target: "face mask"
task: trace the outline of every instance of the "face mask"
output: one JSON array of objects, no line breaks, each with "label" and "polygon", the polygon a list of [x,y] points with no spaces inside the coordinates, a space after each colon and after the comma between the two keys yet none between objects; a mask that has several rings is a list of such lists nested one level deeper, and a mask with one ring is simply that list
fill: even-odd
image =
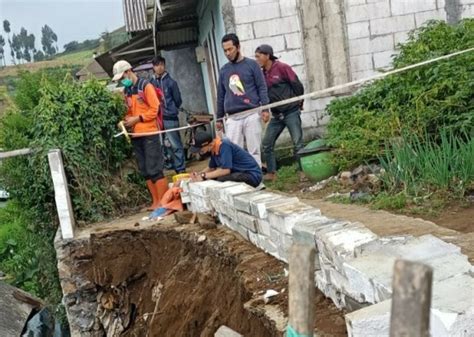
[{"label": "face mask", "polygon": [[131,87],[133,84],[132,80],[128,79],[129,78],[125,78],[121,80],[121,84],[126,88]]}]

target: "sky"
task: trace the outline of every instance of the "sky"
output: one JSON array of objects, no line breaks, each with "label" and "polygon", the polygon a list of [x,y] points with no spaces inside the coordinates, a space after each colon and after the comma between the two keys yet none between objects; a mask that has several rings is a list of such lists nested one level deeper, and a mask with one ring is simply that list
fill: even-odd
[{"label": "sky", "polygon": [[[5,32],[3,30],[3,21],[6,19],[10,21],[12,32],[19,33],[21,27],[27,28],[28,33],[33,33],[36,38],[36,48],[41,50],[41,27],[48,24],[58,36],[58,45],[61,51],[64,44],[74,40],[80,42],[86,39],[91,39],[96,38],[104,31],[112,31],[124,25],[122,0],[0,0],[0,33],[7,41]],[[5,56],[6,55],[7,63],[11,63],[10,50],[7,42]]]}]

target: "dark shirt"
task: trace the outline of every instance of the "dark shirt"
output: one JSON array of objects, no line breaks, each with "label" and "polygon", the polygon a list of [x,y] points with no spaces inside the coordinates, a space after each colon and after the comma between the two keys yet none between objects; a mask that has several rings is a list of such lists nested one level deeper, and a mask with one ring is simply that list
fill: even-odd
[{"label": "dark shirt", "polygon": [[164,108],[163,119],[177,120],[179,111],[178,110],[182,104],[182,100],[179,88],[176,81],[166,72],[160,77],[154,77],[151,81],[151,83],[161,90],[164,96]]},{"label": "dark shirt", "polygon": [[217,117],[220,118],[227,114],[232,114],[265,105],[269,103],[266,84],[261,70],[259,66],[255,61],[245,57],[243,60],[237,63],[230,62],[224,65],[220,70],[218,88],[218,96]]},{"label": "dark shirt", "polygon": [[[302,95],[304,92],[304,88],[293,69],[288,65],[279,61],[274,61],[271,67],[268,71],[264,70],[264,74],[267,86],[268,86],[268,95],[271,103],[280,101]],[[273,114],[282,114],[299,110],[302,102],[291,103],[271,109]]]},{"label": "dark shirt", "polygon": [[215,168],[230,169],[231,173],[240,172],[247,173],[251,175],[256,186],[262,182],[262,172],[256,160],[246,151],[226,138],[223,138],[220,147],[218,155],[212,154],[209,164],[209,168]]}]

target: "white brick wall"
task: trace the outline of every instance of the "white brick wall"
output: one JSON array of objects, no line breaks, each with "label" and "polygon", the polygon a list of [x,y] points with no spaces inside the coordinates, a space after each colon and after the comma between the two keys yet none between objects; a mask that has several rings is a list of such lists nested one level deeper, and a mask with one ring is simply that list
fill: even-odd
[{"label": "white brick wall", "polygon": [[303,53],[302,49],[296,49],[294,50],[286,51],[279,54],[280,60],[285,63],[289,64],[291,66],[300,65],[304,64],[304,60]]},{"label": "white brick wall", "polygon": [[234,8],[235,16],[235,20],[237,24],[254,22],[254,21],[274,19],[280,17],[280,8],[278,3],[272,3],[265,3],[256,5],[252,5]]},{"label": "white brick wall", "polygon": [[262,37],[279,35],[287,33],[297,32],[300,31],[299,21],[297,16],[291,16],[289,17],[273,19],[273,20],[254,22],[254,28],[255,36],[258,38]]},{"label": "white brick wall", "polygon": [[372,56],[371,54],[363,54],[365,55],[354,56],[350,58],[350,60],[351,66],[353,71],[360,71],[369,70],[373,69]]},{"label": "white brick wall", "polygon": [[474,16],[474,1],[473,3],[465,5],[462,6],[461,11],[461,17],[464,18],[473,18]]},{"label": "white brick wall", "polygon": [[438,9],[440,10],[424,11],[426,12],[415,13],[415,19],[416,27],[418,28],[422,26],[425,23],[430,20],[445,20],[447,19],[445,10],[443,9]]},{"label": "white brick wall", "polygon": [[380,35],[393,33],[403,31],[410,30],[415,28],[415,18],[413,14],[407,14],[409,15],[392,16],[394,17],[385,18],[370,20],[370,29],[371,35]]},{"label": "white brick wall", "polygon": [[369,25],[369,21],[362,21],[364,22],[352,23],[347,25],[348,36],[349,40],[361,38],[370,36]]},{"label": "white brick wall", "polygon": [[387,51],[375,53],[373,55],[374,68],[377,69],[385,69],[390,67],[391,66],[392,56],[395,52],[393,50],[391,51]]},{"label": "white brick wall", "polygon": [[286,34],[285,37],[286,45],[286,49],[298,49],[302,48],[302,37],[300,32],[295,32],[297,33]]},{"label": "white brick wall", "polygon": [[437,7],[436,0],[391,0],[391,10],[393,15],[401,15],[405,14],[423,12],[421,11],[435,10]]},{"label": "white brick wall", "polygon": [[241,47],[243,55],[253,58],[255,50],[259,45],[264,44],[268,44],[272,46],[276,54],[277,54],[285,50],[285,39],[283,35],[269,37],[265,38],[248,40],[241,43]]},{"label": "white brick wall", "polygon": [[243,41],[256,38],[255,37],[253,31],[253,25],[251,24],[242,24],[236,26],[236,33],[239,37],[240,40]]},{"label": "white brick wall", "polygon": [[280,6],[281,14],[283,17],[297,14],[297,5],[296,0],[280,0]]}]

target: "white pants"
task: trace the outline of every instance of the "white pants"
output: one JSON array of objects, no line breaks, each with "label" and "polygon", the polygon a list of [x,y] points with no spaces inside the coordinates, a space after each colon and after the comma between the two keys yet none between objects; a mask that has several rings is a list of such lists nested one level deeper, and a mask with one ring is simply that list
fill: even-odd
[{"label": "white pants", "polygon": [[262,166],[261,157],[261,150],[262,130],[261,119],[259,113],[255,113],[251,115],[243,118],[236,118],[228,117],[226,123],[226,137],[232,142],[245,149],[244,144],[247,150],[255,159],[260,167]]}]

